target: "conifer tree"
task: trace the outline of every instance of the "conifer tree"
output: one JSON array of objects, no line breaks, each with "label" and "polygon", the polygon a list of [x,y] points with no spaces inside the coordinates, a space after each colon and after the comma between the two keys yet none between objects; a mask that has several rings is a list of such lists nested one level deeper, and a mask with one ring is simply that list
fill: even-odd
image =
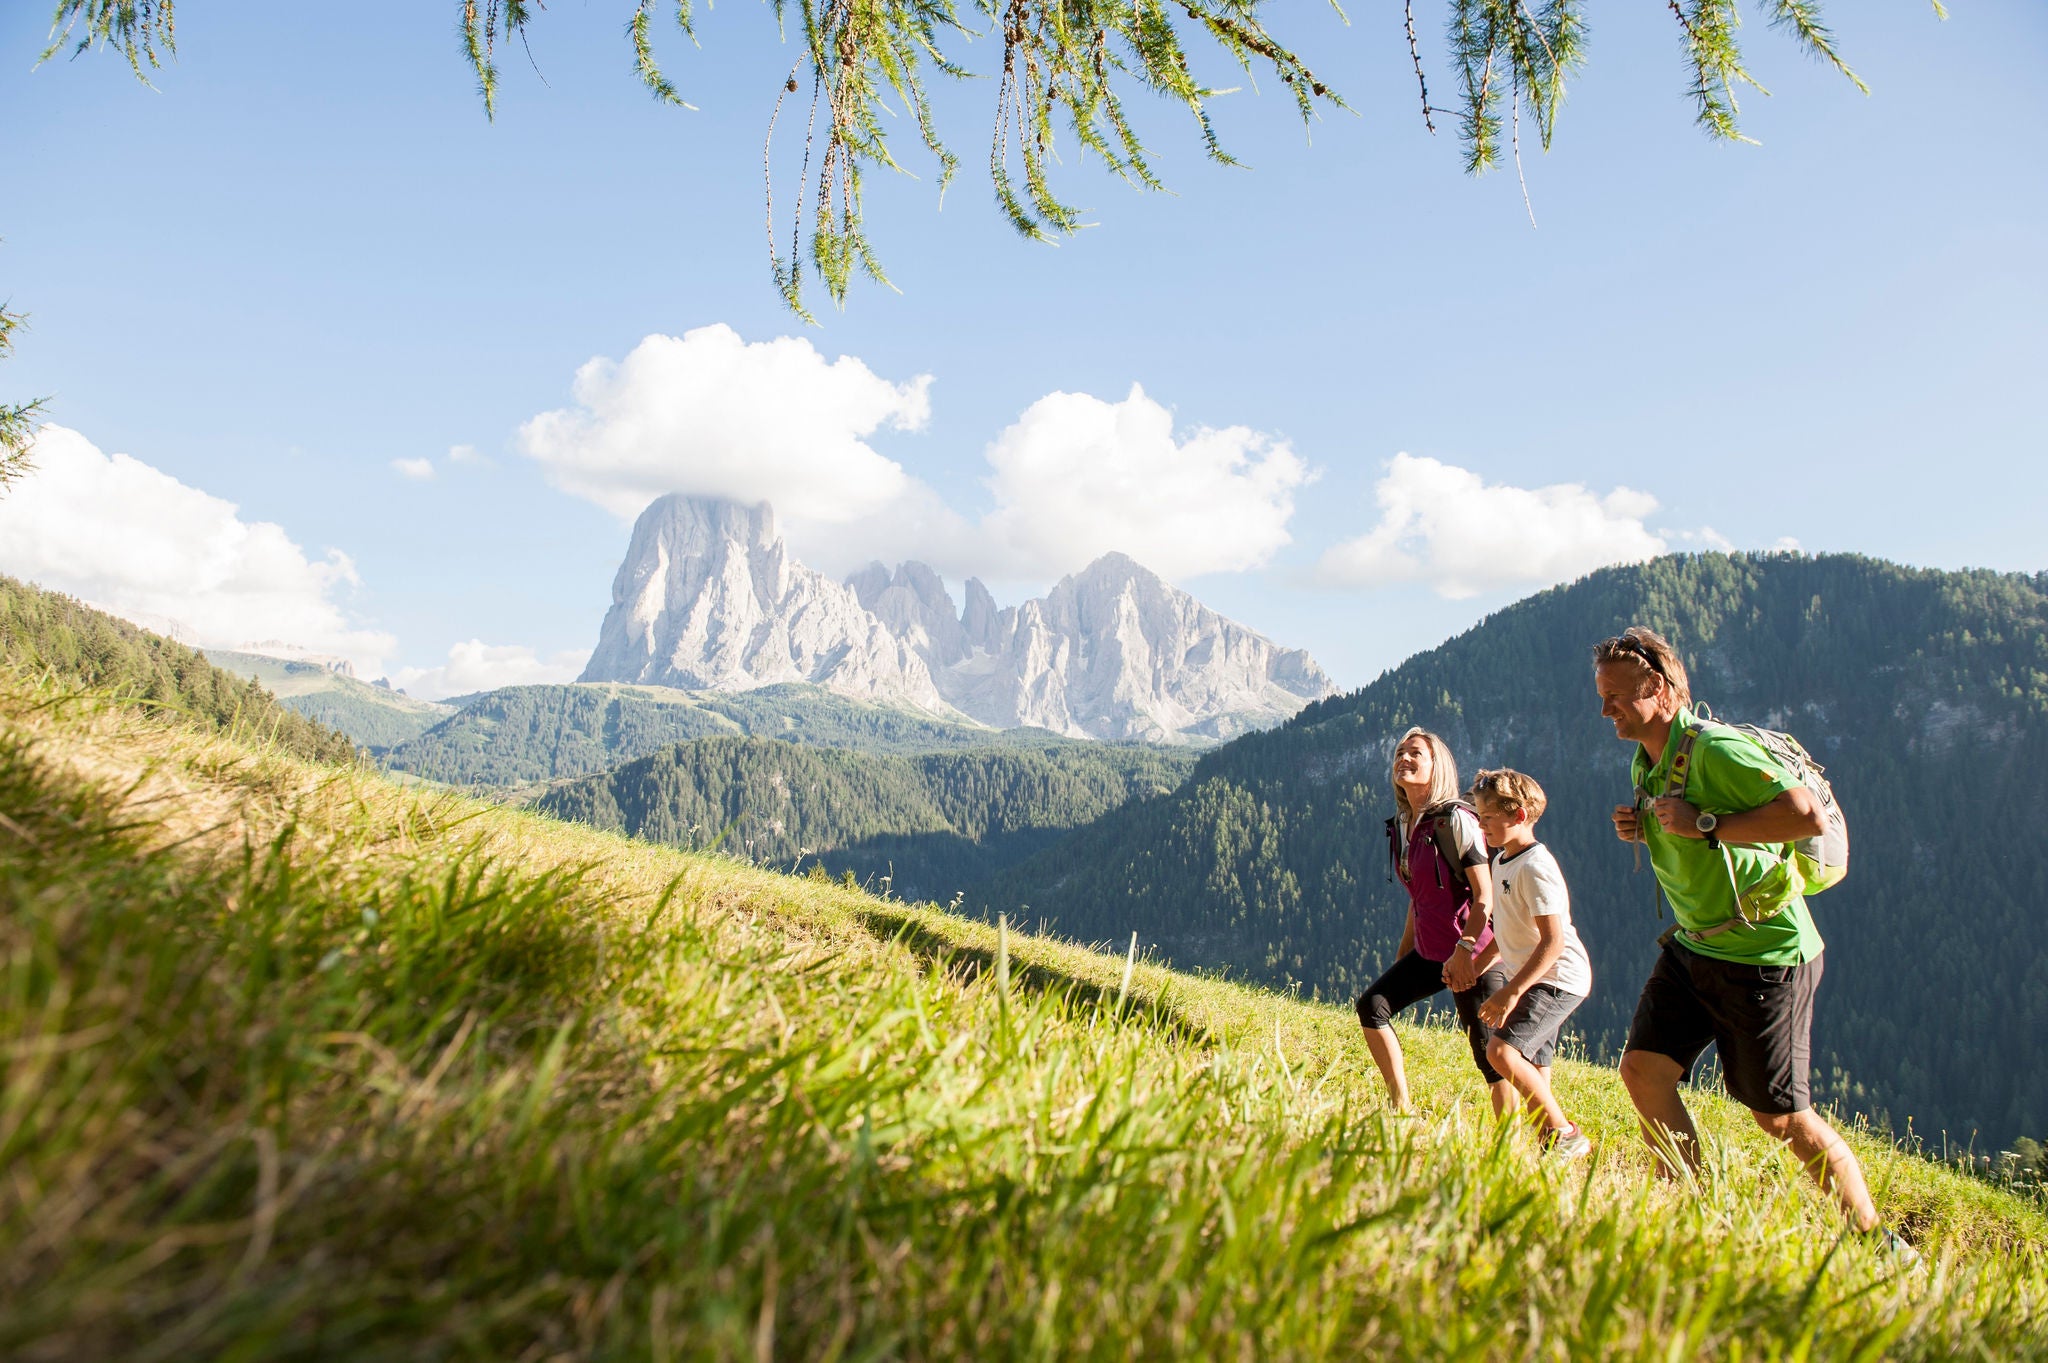
[{"label": "conifer tree", "polygon": [[[31,446],[39,425],[43,402],[38,400],[17,404],[0,404],[0,492],[31,469]],[[7,358],[13,349],[15,331],[24,325],[26,317],[0,305],[0,360]]]},{"label": "conifer tree", "polygon": [[[1266,23],[1278,0],[765,0],[777,28],[796,32],[800,51],[772,100],[764,149],[770,262],[787,306],[804,316],[807,280],[841,304],[856,273],[887,282],[862,217],[863,176],[875,167],[902,171],[884,121],[896,106],[907,109],[943,191],[960,164],[933,117],[926,76],[994,77],[995,106],[987,169],[999,209],[1019,234],[1042,241],[1084,226],[1079,210],[1054,189],[1050,171],[1063,138],[1138,187],[1162,187],[1125,101],[1147,93],[1185,110],[1208,157],[1232,164],[1208,112],[1219,90],[1194,73],[1194,66],[1221,57],[1251,77],[1276,76],[1305,122],[1345,103]],[[1425,124],[1434,132],[1436,114],[1454,112],[1466,167],[1478,175],[1520,155],[1524,116],[1541,147],[1551,143],[1569,79],[1585,61],[1588,0],[1443,0],[1456,109],[1433,106],[1412,0],[1403,0],[1402,19]],[[1738,0],[1665,0],[1682,39],[1697,122],[1712,137],[1741,140],[1737,88],[1764,90],[1744,63]],[[104,47],[119,51],[141,79],[176,47],[174,0],[56,0],[50,54]],[[524,44],[543,6],[536,0],[445,0],[455,6],[459,36],[488,117],[500,94],[499,50],[516,38]],[[639,78],[660,102],[690,108],[656,51],[658,23],[694,43],[697,0],[617,0]],[[1772,27],[1864,89],[1839,52],[1817,0],[1751,0]],[[805,116],[798,171],[781,197],[788,216],[778,221],[774,158],[784,113]],[[970,67],[961,54],[970,40],[991,34],[1001,39],[991,70]],[[1344,11],[1332,0],[1333,22],[1345,23]]]}]

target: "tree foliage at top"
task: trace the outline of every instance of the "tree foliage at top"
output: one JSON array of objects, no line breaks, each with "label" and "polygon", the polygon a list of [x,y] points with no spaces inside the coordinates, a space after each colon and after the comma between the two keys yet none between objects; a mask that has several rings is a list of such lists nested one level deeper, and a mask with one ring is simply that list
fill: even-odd
[{"label": "tree foliage at top", "polygon": [[[987,168],[1000,211],[1018,232],[1038,241],[1079,230],[1082,212],[1054,187],[1051,172],[1063,138],[1139,188],[1163,187],[1126,101],[1145,94],[1185,111],[1207,156],[1232,165],[1208,110],[1221,89],[1197,74],[1196,67],[1220,59],[1251,77],[1276,76],[1305,123],[1344,99],[1267,26],[1276,0],[765,0],[779,30],[796,30],[802,48],[774,96],[764,149],[770,260],[776,284],[789,308],[805,317],[804,286],[814,280],[840,305],[857,273],[888,282],[862,223],[863,176],[872,169],[904,170],[891,143],[888,120],[906,109],[923,149],[936,161],[942,191],[959,162],[933,114],[927,75],[995,81]],[[1425,123],[1434,133],[1436,113],[1455,113],[1466,167],[1477,175],[1519,155],[1525,113],[1541,146],[1550,146],[1570,78],[1586,60],[1587,0],[1446,0],[1447,47],[1458,94],[1455,110],[1433,107],[1412,1],[1403,0],[1404,27]],[[1741,138],[1737,89],[1764,90],[1745,65],[1738,0],[1666,0],[1682,39],[1691,100],[1701,127],[1716,138]],[[176,47],[174,0],[56,0],[49,54],[112,47],[143,77]],[[529,38],[540,0],[450,0],[487,115],[500,94],[499,49]],[[669,24],[694,44],[697,0],[617,0],[639,78],[656,100],[690,108],[656,51],[656,23]],[[1863,87],[1840,53],[1816,0],[1755,0],[1755,9],[1799,47]],[[790,188],[786,244],[776,211],[774,138],[789,104],[807,106],[800,167]],[[1001,53],[991,70],[971,67],[960,54],[969,42],[994,34]]]},{"label": "tree foliage at top", "polygon": [[[39,427],[43,403],[37,400],[18,404],[0,404],[0,492],[31,470],[31,443]],[[0,307],[0,360],[7,358],[13,350],[15,332],[27,322],[23,315]]]}]

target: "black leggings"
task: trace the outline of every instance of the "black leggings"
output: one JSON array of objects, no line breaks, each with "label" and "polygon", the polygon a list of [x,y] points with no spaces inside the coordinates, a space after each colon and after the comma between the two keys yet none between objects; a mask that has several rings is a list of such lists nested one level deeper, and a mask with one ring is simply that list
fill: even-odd
[{"label": "black leggings", "polygon": [[[1367,988],[1355,1003],[1362,1025],[1368,1028],[1388,1029],[1394,1015],[1443,991],[1442,963],[1429,961],[1412,950],[1401,957]],[[1479,1006],[1508,983],[1505,972],[1497,967],[1481,974],[1471,989],[1452,994],[1459,1021],[1468,1038],[1476,1066],[1489,1085],[1503,1078],[1487,1060],[1487,1046],[1492,1032],[1478,1017]]]}]

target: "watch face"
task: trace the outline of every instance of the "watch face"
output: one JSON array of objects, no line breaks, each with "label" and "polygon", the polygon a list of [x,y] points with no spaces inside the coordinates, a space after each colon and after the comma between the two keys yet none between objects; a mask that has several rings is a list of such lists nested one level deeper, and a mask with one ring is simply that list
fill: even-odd
[{"label": "watch face", "polygon": [[1716,829],[1718,822],[1717,816],[1711,813],[1703,812],[1696,818],[1696,827],[1700,832],[1709,833]]}]

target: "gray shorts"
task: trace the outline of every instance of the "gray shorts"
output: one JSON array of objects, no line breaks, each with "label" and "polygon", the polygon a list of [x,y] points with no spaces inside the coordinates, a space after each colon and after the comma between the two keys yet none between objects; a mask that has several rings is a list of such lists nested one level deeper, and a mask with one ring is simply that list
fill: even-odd
[{"label": "gray shorts", "polygon": [[1499,1029],[1494,1032],[1494,1037],[1519,1052],[1533,1065],[1543,1067],[1552,1063],[1561,1026],[1584,1000],[1584,996],[1567,993],[1550,984],[1538,983],[1530,987]]}]

